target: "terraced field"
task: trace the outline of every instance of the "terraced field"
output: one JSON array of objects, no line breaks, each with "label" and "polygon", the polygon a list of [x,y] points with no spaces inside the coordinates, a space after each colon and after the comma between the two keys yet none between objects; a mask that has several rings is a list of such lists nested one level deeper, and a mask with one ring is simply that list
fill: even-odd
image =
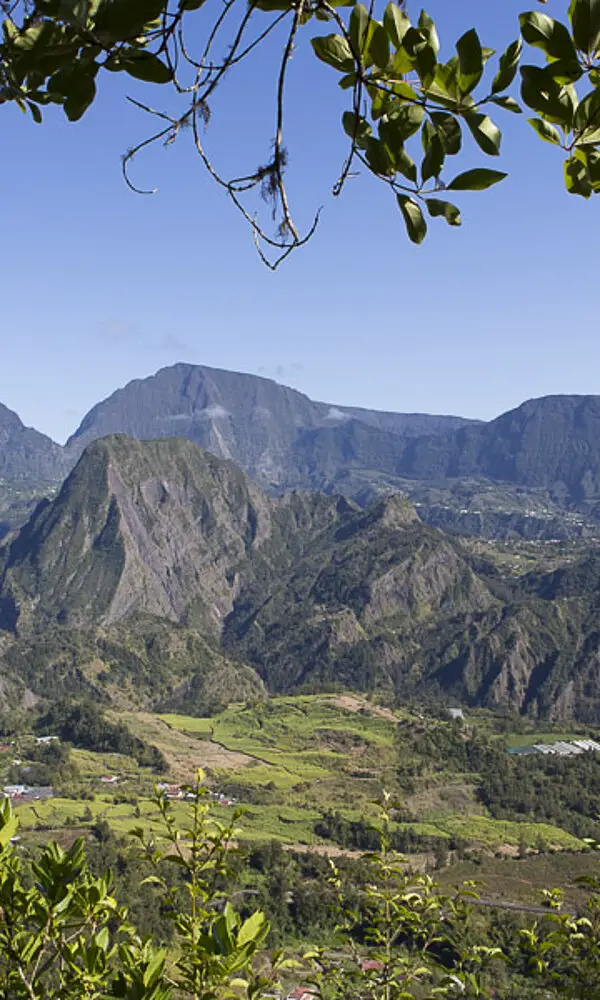
[{"label": "terraced field", "polygon": [[[216,816],[228,821],[238,807],[246,810],[241,822],[244,840],[276,840],[305,849],[338,850],[339,846],[314,831],[324,813],[340,813],[346,821],[373,821],[384,789],[398,795],[398,722],[423,726],[422,717],[403,712],[396,715],[357,696],[323,695],[275,698],[263,703],[233,705],[212,718],[127,712],[118,714],[134,734],[158,747],[166,760],[166,773],[161,777],[127,757],[73,749],[72,757],[77,773],[68,795],[18,806],[23,829],[43,832],[72,830],[105,820],[121,835],[140,825],[156,828],[157,814],[153,800],[155,781],[193,782],[198,769],[203,769],[218,804]],[[524,849],[534,850],[542,840],[549,850],[581,851],[582,841],[552,824],[516,822],[491,818],[474,794],[472,776],[446,771],[441,763],[439,773],[415,783],[415,790],[405,797],[406,822],[396,823],[395,829],[453,845],[459,841],[488,856],[515,856]],[[530,741],[533,735],[506,737],[507,746]],[[120,779],[113,787],[102,783],[100,778],[114,774]],[[174,801],[175,812],[183,818],[187,803]],[[560,733],[534,734],[556,740]]]}]

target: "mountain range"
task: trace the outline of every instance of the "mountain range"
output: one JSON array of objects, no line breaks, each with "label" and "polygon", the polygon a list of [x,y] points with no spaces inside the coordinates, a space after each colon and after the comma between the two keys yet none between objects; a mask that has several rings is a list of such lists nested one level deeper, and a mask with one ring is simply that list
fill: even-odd
[{"label": "mountain range", "polygon": [[22,424],[17,415],[0,406],[0,536],[23,524],[31,512],[31,499],[53,492],[90,442],[119,432],[141,440],[169,437],[184,438],[242,467],[259,486],[276,495],[296,488],[345,495],[363,505],[382,493],[400,490],[416,503],[422,520],[450,531],[496,537],[564,538],[599,534],[600,508],[600,396],[551,396],[529,402],[487,423],[457,417],[384,412],[312,401],[304,394],[261,377],[178,363],[148,378],[133,381],[91,409],[64,447]]},{"label": "mountain range", "polygon": [[406,699],[432,697],[555,717],[600,718],[600,557],[593,547],[581,558],[547,572],[511,573],[482,558],[458,538],[424,524],[404,495],[377,496],[366,509],[343,497],[305,491],[269,496],[236,465],[182,438],[141,441],[118,434],[90,443],[53,500],[44,500],[0,551],[0,705],[9,706],[63,694],[85,694],[114,705],[206,711],[221,699],[256,699],[270,692],[348,687]]}]

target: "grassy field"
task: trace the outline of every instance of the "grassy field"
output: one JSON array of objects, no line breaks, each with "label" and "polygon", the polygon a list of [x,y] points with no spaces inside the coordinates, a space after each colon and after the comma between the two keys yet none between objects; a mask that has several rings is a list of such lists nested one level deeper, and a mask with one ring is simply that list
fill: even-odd
[{"label": "grassy field", "polygon": [[286,801],[305,809],[311,805],[335,808],[373,809],[373,799],[380,797],[383,786],[393,781],[395,721],[367,710],[357,711],[339,705],[336,699],[322,696],[274,698],[267,703],[251,707],[233,706],[211,720],[169,715],[160,717],[170,729],[195,737],[200,745],[211,740],[226,751],[241,754],[245,759],[242,767],[212,769],[212,777],[218,783],[233,784],[240,789],[240,799],[246,789],[253,800],[256,790],[286,794]]},{"label": "grassy field", "polygon": [[[277,698],[251,705],[233,705],[212,718],[128,712],[118,714],[132,732],[160,748],[166,761],[166,779],[175,782],[193,782],[198,769],[202,767],[214,792],[236,801],[236,806],[218,804],[215,815],[228,821],[238,804],[247,810],[241,822],[244,840],[277,839],[289,845],[325,847],[326,842],[316,835],[313,827],[325,812],[340,812],[347,820],[374,819],[384,788],[397,795],[397,720],[392,713],[354,695],[321,695]],[[71,753],[77,772],[68,796],[18,806],[23,828],[47,832],[87,826],[104,819],[121,835],[140,825],[156,827],[156,810],[152,799],[157,775],[127,757],[76,750]],[[443,770],[416,783],[414,792],[405,797],[405,806],[414,818],[403,824],[422,836],[466,843],[482,855],[515,855],[523,845],[534,850],[542,840],[549,850],[580,851],[582,843],[562,829],[548,825],[492,819],[477,798],[472,777]],[[533,742],[572,738],[572,734],[555,732],[510,735],[506,745],[517,746]],[[118,785],[101,784],[101,776],[118,774]],[[183,817],[185,804],[176,801],[174,808]],[[418,728],[427,725],[420,716],[412,720]]]}]

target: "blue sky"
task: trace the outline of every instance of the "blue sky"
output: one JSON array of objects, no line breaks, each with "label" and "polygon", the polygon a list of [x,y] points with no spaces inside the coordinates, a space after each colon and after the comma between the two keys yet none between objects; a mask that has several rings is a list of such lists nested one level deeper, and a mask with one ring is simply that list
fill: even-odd
[{"label": "blue sky", "polygon": [[[367,176],[352,179],[340,200],[329,196],[346,148],[338,119],[345,102],[333,71],[316,63],[308,47],[309,36],[328,29],[310,25],[293,63],[289,88],[290,191],[301,223],[323,204],[322,222],[313,241],[273,275],[257,260],[246,226],[205,175],[187,137],[138,161],[135,180],[160,190],[154,197],[136,196],[125,187],[120,174],[120,153],[146,134],[148,122],[123,99],[128,92],[161,106],[170,101],[163,88],[139,86],[108,74],[96,105],[77,126],[52,113],[41,128],[12,107],[2,107],[3,151],[0,168],[3,208],[0,400],[18,412],[24,421],[62,441],[72,431],[89,407],[122,384],[180,360],[268,375],[318,398],[341,403],[407,411],[451,412],[488,419],[532,396],[562,392],[599,393],[597,204],[566,196],[562,188],[560,153],[538,140],[521,117],[498,113],[505,130],[503,162],[511,177],[491,192],[462,195],[463,228],[450,230],[438,219],[423,247],[409,245],[391,195]],[[257,61],[229,85],[215,106],[206,139],[218,161],[251,170],[265,160],[272,134],[273,65]],[[485,43],[501,49],[514,38],[521,3],[431,0],[428,10],[438,21],[447,50],[462,31],[476,24]],[[560,16],[567,0],[552,0],[545,10]],[[485,159],[475,150],[460,165],[465,168]]]}]

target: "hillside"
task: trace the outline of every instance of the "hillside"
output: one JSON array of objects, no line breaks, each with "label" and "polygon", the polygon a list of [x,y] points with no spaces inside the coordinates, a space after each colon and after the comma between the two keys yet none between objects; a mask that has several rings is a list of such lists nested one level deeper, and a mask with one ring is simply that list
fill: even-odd
[{"label": "hillside", "polygon": [[422,480],[475,476],[537,488],[546,488],[559,500],[592,506],[596,504],[600,495],[600,396],[549,396],[529,401],[486,424],[467,426],[437,438],[432,436],[420,438],[408,444],[401,460],[399,470],[403,475]]},{"label": "hillside", "polygon": [[8,706],[16,685],[25,685],[32,696],[45,697],[50,680],[53,690],[81,690],[118,705],[166,706],[193,713],[234,695],[262,698],[266,691],[320,690],[340,685],[362,691],[384,690],[389,698],[448,700],[558,717],[600,718],[596,635],[600,627],[596,595],[600,589],[600,559],[594,549],[545,550],[545,558],[473,546],[425,525],[402,495],[383,496],[364,510],[347,500],[316,493],[291,493],[275,499],[262,492],[241,470],[180,438],[143,442],[116,435],[90,445],[54,500],[43,503],[0,555],[0,664],[6,677]]}]

